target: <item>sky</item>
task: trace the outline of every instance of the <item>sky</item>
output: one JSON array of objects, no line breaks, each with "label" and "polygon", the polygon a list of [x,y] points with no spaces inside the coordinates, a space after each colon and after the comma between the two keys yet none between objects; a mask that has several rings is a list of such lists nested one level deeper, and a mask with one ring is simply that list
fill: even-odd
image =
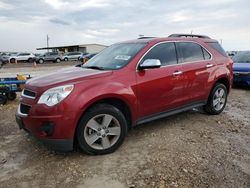
[{"label": "sky", "polygon": [[190,33],[207,35],[221,42],[225,50],[250,50],[250,0],[245,0],[161,0],[0,0],[0,51],[26,51],[35,52],[36,48],[46,46],[46,35],[49,34],[49,46],[96,43],[108,45],[118,42],[138,38],[139,35],[159,37],[164,37],[174,33]]}]

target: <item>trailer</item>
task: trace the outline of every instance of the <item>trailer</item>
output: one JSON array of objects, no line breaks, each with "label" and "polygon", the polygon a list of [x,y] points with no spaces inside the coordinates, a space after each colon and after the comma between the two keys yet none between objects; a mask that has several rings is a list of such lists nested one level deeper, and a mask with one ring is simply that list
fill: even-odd
[{"label": "trailer", "polygon": [[17,77],[14,77],[0,78],[0,105],[2,105],[6,104],[8,100],[15,100],[17,96],[16,92],[21,92],[25,83],[26,83],[27,79],[29,79],[31,78],[30,75],[17,75]]}]

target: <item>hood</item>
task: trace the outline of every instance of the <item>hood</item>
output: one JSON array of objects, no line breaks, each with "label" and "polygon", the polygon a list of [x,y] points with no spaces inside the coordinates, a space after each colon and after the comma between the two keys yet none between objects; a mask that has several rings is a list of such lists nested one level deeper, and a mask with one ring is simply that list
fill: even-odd
[{"label": "hood", "polygon": [[29,86],[38,87],[58,86],[57,85],[72,83],[82,81],[84,80],[98,78],[108,76],[112,74],[112,71],[105,71],[101,70],[87,69],[79,67],[69,67],[71,68],[62,69],[56,72],[48,74],[42,76],[38,76],[31,79],[26,82],[27,85]]},{"label": "hood", "polygon": [[250,63],[234,63],[233,66],[233,71],[246,72],[250,72]]}]

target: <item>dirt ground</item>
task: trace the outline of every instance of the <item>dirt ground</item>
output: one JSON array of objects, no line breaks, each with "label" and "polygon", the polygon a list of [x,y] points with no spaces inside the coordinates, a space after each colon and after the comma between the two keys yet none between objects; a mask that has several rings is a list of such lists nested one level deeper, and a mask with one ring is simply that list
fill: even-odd
[{"label": "dirt ground", "polygon": [[[49,150],[33,138],[23,131],[19,130],[15,122],[14,115],[18,104],[18,100],[11,102],[4,106],[0,106],[0,186],[5,188],[12,187],[84,187],[102,188],[145,187],[233,187],[250,187],[250,90],[237,88],[231,91],[226,108],[222,114],[214,116],[210,116],[206,114],[201,110],[196,109],[184,113],[145,124],[130,130],[122,146],[115,152],[109,155],[97,156],[89,156],[79,151],[75,151],[67,153],[59,153]],[[0,77],[5,73],[14,73],[14,68],[7,68],[0,73]],[[51,66],[49,70],[52,71],[59,68]],[[23,71],[30,71],[31,67],[26,67]]]}]

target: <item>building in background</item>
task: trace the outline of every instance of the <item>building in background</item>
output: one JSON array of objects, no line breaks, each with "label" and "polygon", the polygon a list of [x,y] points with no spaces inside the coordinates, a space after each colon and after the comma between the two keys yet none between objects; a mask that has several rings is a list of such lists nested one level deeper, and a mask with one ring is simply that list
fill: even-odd
[{"label": "building in background", "polygon": [[54,52],[55,51],[64,52],[62,53],[69,52],[75,52],[77,51],[85,53],[98,53],[103,50],[103,49],[107,47],[106,45],[96,44],[83,44],[81,45],[73,45],[63,46],[47,47],[37,48],[37,50],[46,50],[50,51],[49,50]]}]

